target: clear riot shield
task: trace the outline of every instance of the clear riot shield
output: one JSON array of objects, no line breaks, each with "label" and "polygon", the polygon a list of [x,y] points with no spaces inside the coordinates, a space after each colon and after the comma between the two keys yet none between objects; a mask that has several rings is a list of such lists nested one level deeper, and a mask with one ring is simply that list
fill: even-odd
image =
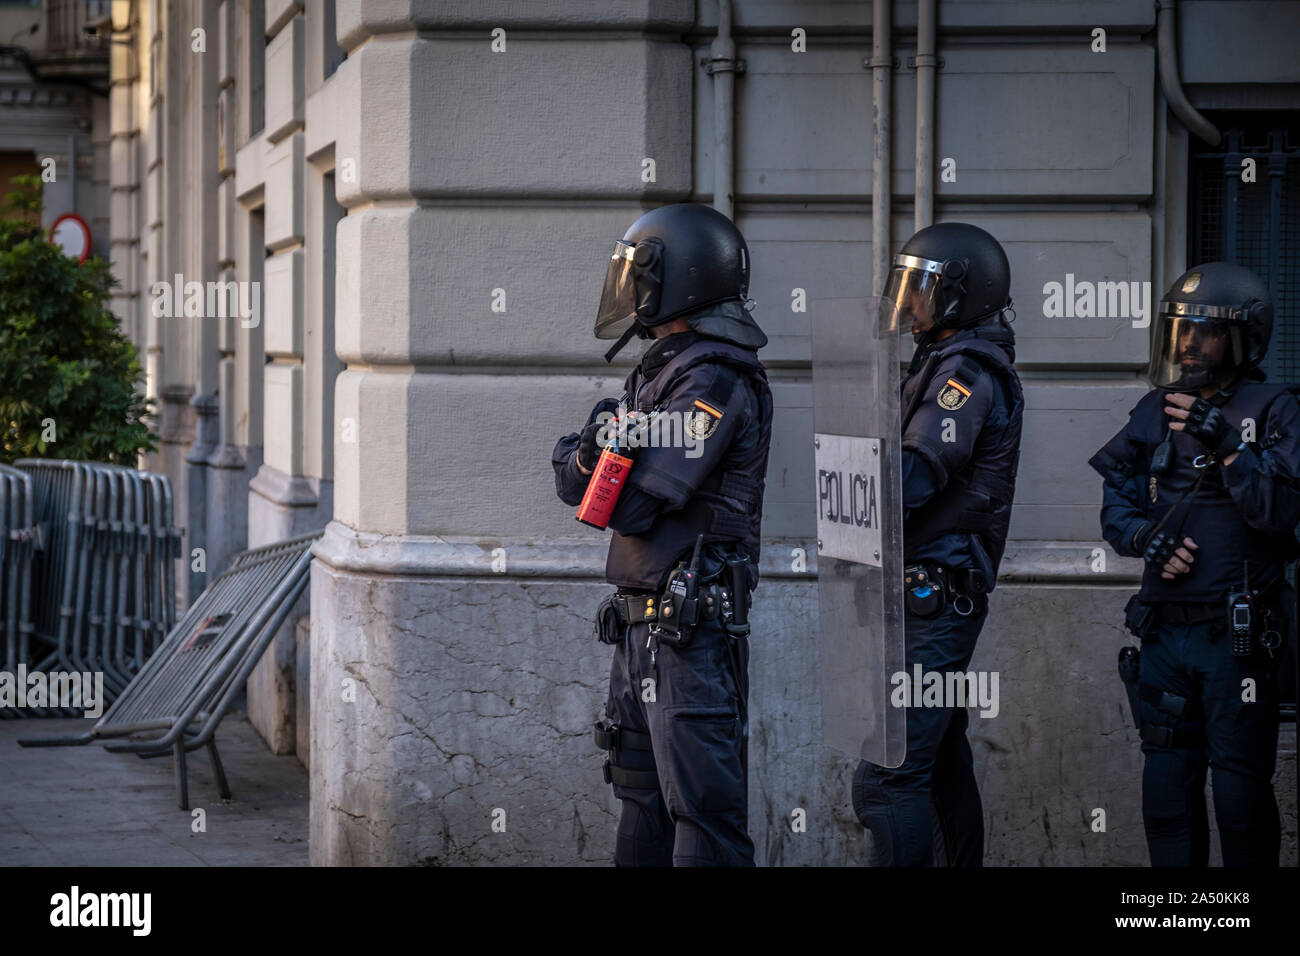
[{"label": "clear riot shield", "polygon": [[906,709],[891,704],[892,678],[904,672],[902,521],[899,397],[900,372],[898,319],[889,303],[874,298],[833,300],[819,306],[812,323],[814,422],[823,740],[833,749],[889,768],[900,765],[906,753]]}]

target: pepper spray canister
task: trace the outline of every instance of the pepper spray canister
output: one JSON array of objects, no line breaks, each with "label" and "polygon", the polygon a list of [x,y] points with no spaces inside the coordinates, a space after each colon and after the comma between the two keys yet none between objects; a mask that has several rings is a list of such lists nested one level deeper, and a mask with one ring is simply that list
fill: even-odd
[{"label": "pepper spray canister", "polygon": [[618,453],[616,444],[604,448],[590,479],[576,516],[580,522],[601,530],[605,529],[608,525],[633,464],[632,460]]}]

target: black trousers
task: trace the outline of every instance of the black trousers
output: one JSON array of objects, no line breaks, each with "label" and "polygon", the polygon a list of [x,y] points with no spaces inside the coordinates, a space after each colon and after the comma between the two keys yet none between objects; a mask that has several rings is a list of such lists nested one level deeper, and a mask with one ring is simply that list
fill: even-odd
[{"label": "black trousers", "polygon": [[1275,867],[1280,863],[1280,819],[1271,781],[1275,769],[1279,719],[1278,694],[1268,657],[1258,648],[1251,657],[1236,657],[1220,622],[1160,627],[1142,643],[1139,684],[1187,699],[1189,710],[1182,718],[1145,699],[1140,704],[1141,724],[1172,730],[1176,735],[1166,745],[1143,741],[1142,815],[1153,867],[1206,867],[1209,859],[1209,826],[1205,790],[1207,771],[1212,768],[1213,795],[1224,866]]},{"label": "black trousers", "polygon": [[[965,707],[907,707],[907,756],[898,768],[886,768],[862,760],[853,781],[853,807],[862,823],[873,835],[873,866],[982,866],[984,835],[982,808],[967,735],[968,717]],[[924,671],[950,672],[967,670],[988,610],[987,596],[978,596],[973,613],[966,617],[958,615],[951,604],[936,618],[923,619],[908,613],[905,620],[906,666],[909,674],[918,662]]]},{"label": "black trousers", "polygon": [[611,752],[611,761],[629,769],[656,772],[658,786],[641,788],[613,784],[622,805],[614,862],[621,866],[753,866],[755,849],[747,831],[746,712],[748,645],[745,638],[732,638],[717,621],[700,624],[684,650],[660,643],[652,662],[648,623],[627,625],[614,654],[605,716],[619,726],[650,737],[652,751],[622,749]]}]

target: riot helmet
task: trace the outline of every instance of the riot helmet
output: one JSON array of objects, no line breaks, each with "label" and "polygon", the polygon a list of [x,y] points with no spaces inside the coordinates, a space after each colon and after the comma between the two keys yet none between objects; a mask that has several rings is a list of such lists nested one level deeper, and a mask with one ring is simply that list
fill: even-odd
[{"label": "riot helmet", "polygon": [[749,253],[743,236],[727,216],[705,205],[685,203],[662,206],[641,216],[614,245],[608,263],[594,331],[597,338],[620,340],[606,355],[608,361],[635,334],[649,339],[651,328],[723,302],[744,303],[749,289]]},{"label": "riot helmet", "polygon": [[931,340],[937,332],[973,327],[1011,308],[1009,263],[1002,247],[994,237],[982,229],[966,223],[946,222],[928,226],[911,237],[894,260],[884,295],[884,307],[890,310],[899,332],[912,331],[918,343]]},{"label": "riot helmet", "polygon": [[1211,386],[1226,387],[1257,367],[1266,355],[1273,325],[1273,309],[1266,281],[1243,267],[1228,262],[1211,262],[1192,268],[1177,279],[1160,302],[1154,326],[1149,375],[1152,386],[1170,391],[1195,391]]}]

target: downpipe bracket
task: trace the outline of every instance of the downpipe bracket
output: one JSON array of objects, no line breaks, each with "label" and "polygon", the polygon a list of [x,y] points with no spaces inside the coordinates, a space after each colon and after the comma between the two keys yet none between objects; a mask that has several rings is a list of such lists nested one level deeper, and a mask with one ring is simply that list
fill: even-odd
[{"label": "downpipe bracket", "polygon": [[705,67],[707,74],[711,76],[720,73],[731,72],[738,75],[746,73],[746,63],[742,58],[706,57],[699,61]]}]

